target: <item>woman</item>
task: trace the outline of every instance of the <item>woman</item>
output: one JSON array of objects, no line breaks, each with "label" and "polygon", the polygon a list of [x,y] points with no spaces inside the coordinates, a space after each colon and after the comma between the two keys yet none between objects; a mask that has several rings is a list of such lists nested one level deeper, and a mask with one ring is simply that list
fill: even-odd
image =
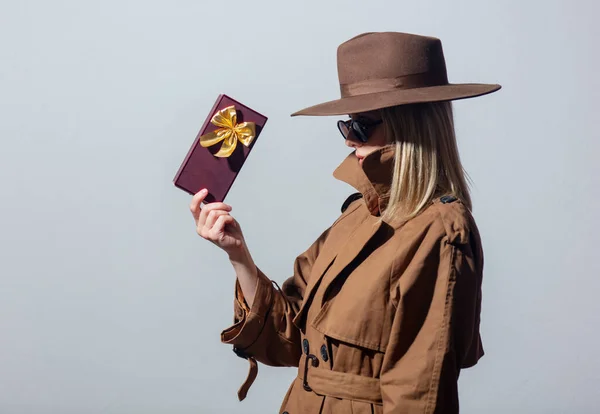
[{"label": "woman", "polygon": [[477,96],[497,91],[501,86],[482,84],[448,84],[440,39],[401,33],[363,33],[338,47],[338,69],[342,98],[302,110],[292,115],[350,115],[350,120],[337,122],[346,144],[354,150],[333,173],[335,177],[352,185],[358,192],[345,201],[341,215],[295,262],[294,273],[279,289],[254,263],[239,226],[224,203],[212,203],[199,208],[207,192],[201,191],[192,198],[191,207],[199,235],[220,247],[228,254],[237,276],[234,325],[222,332],[222,342],[234,345],[234,352],[250,361],[250,373],[238,396],[243,399],[257,373],[257,361],[268,365],[298,367],[298,374],[284,399],[280,413],[458,413],[457,382],[460,370],[474,365],[483,354],[479,331],[483,253],[477,228],[471,213],[471,202],[456,143],[450,100]]}]

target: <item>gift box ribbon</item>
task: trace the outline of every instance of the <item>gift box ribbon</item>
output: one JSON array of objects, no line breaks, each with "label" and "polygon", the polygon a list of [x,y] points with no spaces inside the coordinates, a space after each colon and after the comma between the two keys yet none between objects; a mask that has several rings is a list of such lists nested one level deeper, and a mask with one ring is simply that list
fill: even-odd
[{"label": "gift box ribbon", "polygon": [[209,147],[217,144],[223,142],[221,147],[218,152],[214,154],[217,157],[229,157],[235,150],[238,141],[247,147],[251,144],[255,137],[255,123],[251,122],[247,122],[237,123],[237,114],[234,106],[229,106],[215,113],[211,119],[211,123],[220,128],[200,137],[200,145],[203,147]]}]

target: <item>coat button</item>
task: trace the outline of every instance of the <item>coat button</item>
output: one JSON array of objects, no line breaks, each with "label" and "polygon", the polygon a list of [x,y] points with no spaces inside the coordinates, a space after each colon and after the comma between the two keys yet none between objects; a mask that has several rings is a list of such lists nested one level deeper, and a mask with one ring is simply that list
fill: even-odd
[{"label": "coat button", "polygon": [[303,339],[303,347],[304,353],[308,355],[309,351],[309,343],[307,339]]},{"label": "coat button", "polygon": [[328,361],[328,356],[327,349],[326,345],[322,345],[320,349],[322,359],[326,362]]}]

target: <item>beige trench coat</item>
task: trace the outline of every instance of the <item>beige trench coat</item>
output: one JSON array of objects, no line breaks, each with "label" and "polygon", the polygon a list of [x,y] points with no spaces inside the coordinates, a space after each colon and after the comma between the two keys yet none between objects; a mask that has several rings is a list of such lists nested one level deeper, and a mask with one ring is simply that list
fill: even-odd
[{"label": "beige trench coat", "polygon": [[336,170],[333,176],[354,186],[364,197],[351,203],[338,219],[295,261],[294,274],[279,288],[260,270],[255,300],[250,310],[237,283],[234,324],[221,333],[222,343],[233,344],[235,353],[250,360],[250,373],[238,396],[243,399],[257,372],[256,361],[272,366],[298,366],[298,374],[284,398],[280,413],[384,413],[421,414],[458,412],[457,382],[460,369],[474,365],[483,354],[479,331],[483,255],[480,238],[473,217],[463,203],[453,197],[437,197],[417,218],[392,226],[379,220],[378,211],[386,207],[383,195],[389,188],[393,159],[393,149],[388,147],[366,157],[361,168],[352,153]]}]

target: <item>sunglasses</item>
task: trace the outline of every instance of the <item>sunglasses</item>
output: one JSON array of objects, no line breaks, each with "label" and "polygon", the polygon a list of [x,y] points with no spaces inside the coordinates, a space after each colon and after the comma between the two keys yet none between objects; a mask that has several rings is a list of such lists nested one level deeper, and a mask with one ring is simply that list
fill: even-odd
[{"label": "sunglasses", "polygon": [[345,121],[340,119],[337,123],[338,128],[344,139],[349,139],[350,133],[352,132],[354,137],[356,137],[360,142],[365,143],[368,141],[369,136],[369,132],[376,126],[382,123],[384,121],[382,120],[373,121],[361,119],[355,120],[351,119]]}]

